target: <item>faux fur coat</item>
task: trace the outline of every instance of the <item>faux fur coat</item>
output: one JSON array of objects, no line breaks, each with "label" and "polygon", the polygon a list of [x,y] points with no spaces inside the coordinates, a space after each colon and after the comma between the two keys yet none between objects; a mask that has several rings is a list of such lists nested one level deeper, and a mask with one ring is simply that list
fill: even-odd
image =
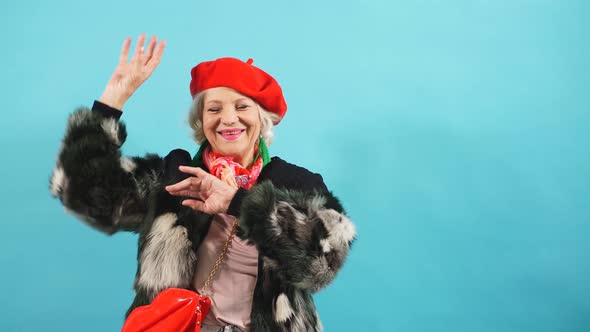
[{"label": "faux fur coat", "polygon": [[[179,165],[199,166],[207,170],[202,163],[192,163],[190,153],[179,149],[172,151],[164,158],[150,153],[142,157],[123,157],[120,149],[127,135],[124,123],[119,120],[120,113],[96,101],[92,110],[82,108],[75,111],[69,118],[66,131],[50,181],[51,194],[60,199],[66,210],[95,228],[109,234],[119,231],[129,231],[139,233],[138,264],[134,286],[136,296],[127,313],[139,306],[149,304],[160,291],[170,287],[191,289],[198,249],[212,222],[212,216],[181,205],[182,198],[169,195],[163,187],[189,177],[177,169]],[[238,237],[254,242],[259,252],[258,277],[254,292],[251,315],[251,330],[256,332],[269,331],[322,331],[322,326],[311,295],[329,284],[343,264],[355,235],[355,229],[339,202],[327,189],[321,176],[275,157],[263,169],[255,186],[247,191],[240,189],[232,201],[228,213],[239,217]]]}]

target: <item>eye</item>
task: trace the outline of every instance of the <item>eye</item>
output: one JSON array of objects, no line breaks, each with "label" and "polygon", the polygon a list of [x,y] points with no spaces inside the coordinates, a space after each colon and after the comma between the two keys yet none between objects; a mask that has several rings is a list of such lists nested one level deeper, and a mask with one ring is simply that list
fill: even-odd
[{"label": "eye", "polygon": [[250,105],[241,104],[239,105],[235,108],[243,110],[248,108],[249,106]]},{"label": "eye", "polygon": [[220,110],[220,108],[216,107],[212,107],[214,108],[210,108],[209,107],[208,112],[219,112]]}]

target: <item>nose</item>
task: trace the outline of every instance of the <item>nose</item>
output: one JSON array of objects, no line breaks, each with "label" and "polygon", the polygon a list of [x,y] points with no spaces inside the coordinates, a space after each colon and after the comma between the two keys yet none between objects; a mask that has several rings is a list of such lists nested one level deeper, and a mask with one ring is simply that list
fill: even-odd
[{"label": "nose", "polygon": [[237,111],[233,110],[228,110],[224,112],[223,112],[221,120],[224,125],[230,125],[235,123],[239,121]]}]

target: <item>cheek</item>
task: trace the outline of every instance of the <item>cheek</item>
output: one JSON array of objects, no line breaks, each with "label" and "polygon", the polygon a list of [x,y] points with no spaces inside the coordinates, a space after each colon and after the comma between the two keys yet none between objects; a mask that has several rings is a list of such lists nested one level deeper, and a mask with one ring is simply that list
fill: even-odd
[{"label": "cheek", "polygon": [[210,140],[215,136],[216,130],[216,126],[214,121],[210,118],[203,117],[202,124],[203,131],[207,139]]},{"label": "cheek", "polygon": [[249,126],[250,130],[254,132],[254,134],[257,134],[260,130],[261,125],[260,120],[258,114],[250,114],[252,115],[248,115],[248,117],[244,119],[247,125]]},{"label": "cheek", "polygon": [[203,129],[206,130],[210,130],[215,128],[215,118],[212,116],[205,113],[203,115],[202,121]]}]

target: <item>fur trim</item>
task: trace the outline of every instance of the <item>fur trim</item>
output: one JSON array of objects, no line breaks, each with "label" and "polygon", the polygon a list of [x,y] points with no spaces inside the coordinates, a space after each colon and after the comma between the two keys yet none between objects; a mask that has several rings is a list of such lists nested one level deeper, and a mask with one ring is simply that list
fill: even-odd
[{"label": "fur trim", "polygon": [[271,182],[267,181],[260,184],[251,189],[242,202],[240,224],[244,237],[258,244],[258,249],[264,257],[265,262],[271,262],[265,266],[277,272],[280,277],[292,285],[315,292],[324,287],[332,281],[343,264],[356,233],[354,226],[345,214],[324,206],[329,202],[334,202],[335,198],[328,192],[317,192],[307,193],[276,188]]},{"label": "fur trim", "polygon": [[57,166],[54,170],[52,174],[52,176],[50,180],[50,190],[53,196],[58,197],[60,193],[62,193],[63,192],[66,185],[67,180],[62,166]]},{"label": "fur trim", "polygon": [[133,173],[133,171],[137,168],[137,164],[130,158],[126,157],[121,157],[120,161],[121,167],[122,169],[128,173]]},{"label": "fur trim", "polygon": [[162,159],[155,155],[148,155],[144,158],[135,159],[120,156],[119,145],[125,141],[126,134],[125,125],[112,118],[106,118],[87,109],[79,109],[69,117],[66,134],[61,145],[55,168],[50,179],[50,191],[52,195],[59,198],[70,213],[94,227],[109,234],[122,230],[137,231],[145,216],[148,195],[158,183],[161,175]]},{"label": "fur trim", "polygon": [[275,316],[275,320],[279,323],[283,323],[287,321],[294,313],[289,300],[285,293],[281,293],[276,299],[274,308]]},{"label": "fur trim", "polygon": [[166,288],[173,287],[186,288],[190,287],[190,281],[194,272],[191,268],[196,260],[196,255],[191,249],[191,242],[187,237],[188,233],[186,228],[182,226],[175,226],[177,218],[176,214],[172,213],[167,213],[158,217],[154,222],[146,239],[146,243],[139,258],[140,270],[138,285],[156,293]]},{"label": "fur trim", "polygon": [[329,234],[328,238],[327,238],[331,245],[337,247],[350,244],[354,239],[356,235],[355,227],[349,219],[344,215],[332,209],[328,209],[326,210],[320,210],[316,212],[317,216],[319,217]]},{"label": "fur trim", "polygon": [[290,325],[286,331],[296,331],[300,332],[313,331],[320,332],[322,326],[317,317],[317,312],[310,295],[300,290],[296,289],[293,293],[293,297],[294,311],[301,314],[294,315]]},{"label": "fur trim", "polygon": [[118,146],[122,145],[121,144],[118,133],[119,129],[117,120],[113,118],[108,118],[103,120],[101,126],[105,132],[109,137],[112,141],[112,142]]}]

